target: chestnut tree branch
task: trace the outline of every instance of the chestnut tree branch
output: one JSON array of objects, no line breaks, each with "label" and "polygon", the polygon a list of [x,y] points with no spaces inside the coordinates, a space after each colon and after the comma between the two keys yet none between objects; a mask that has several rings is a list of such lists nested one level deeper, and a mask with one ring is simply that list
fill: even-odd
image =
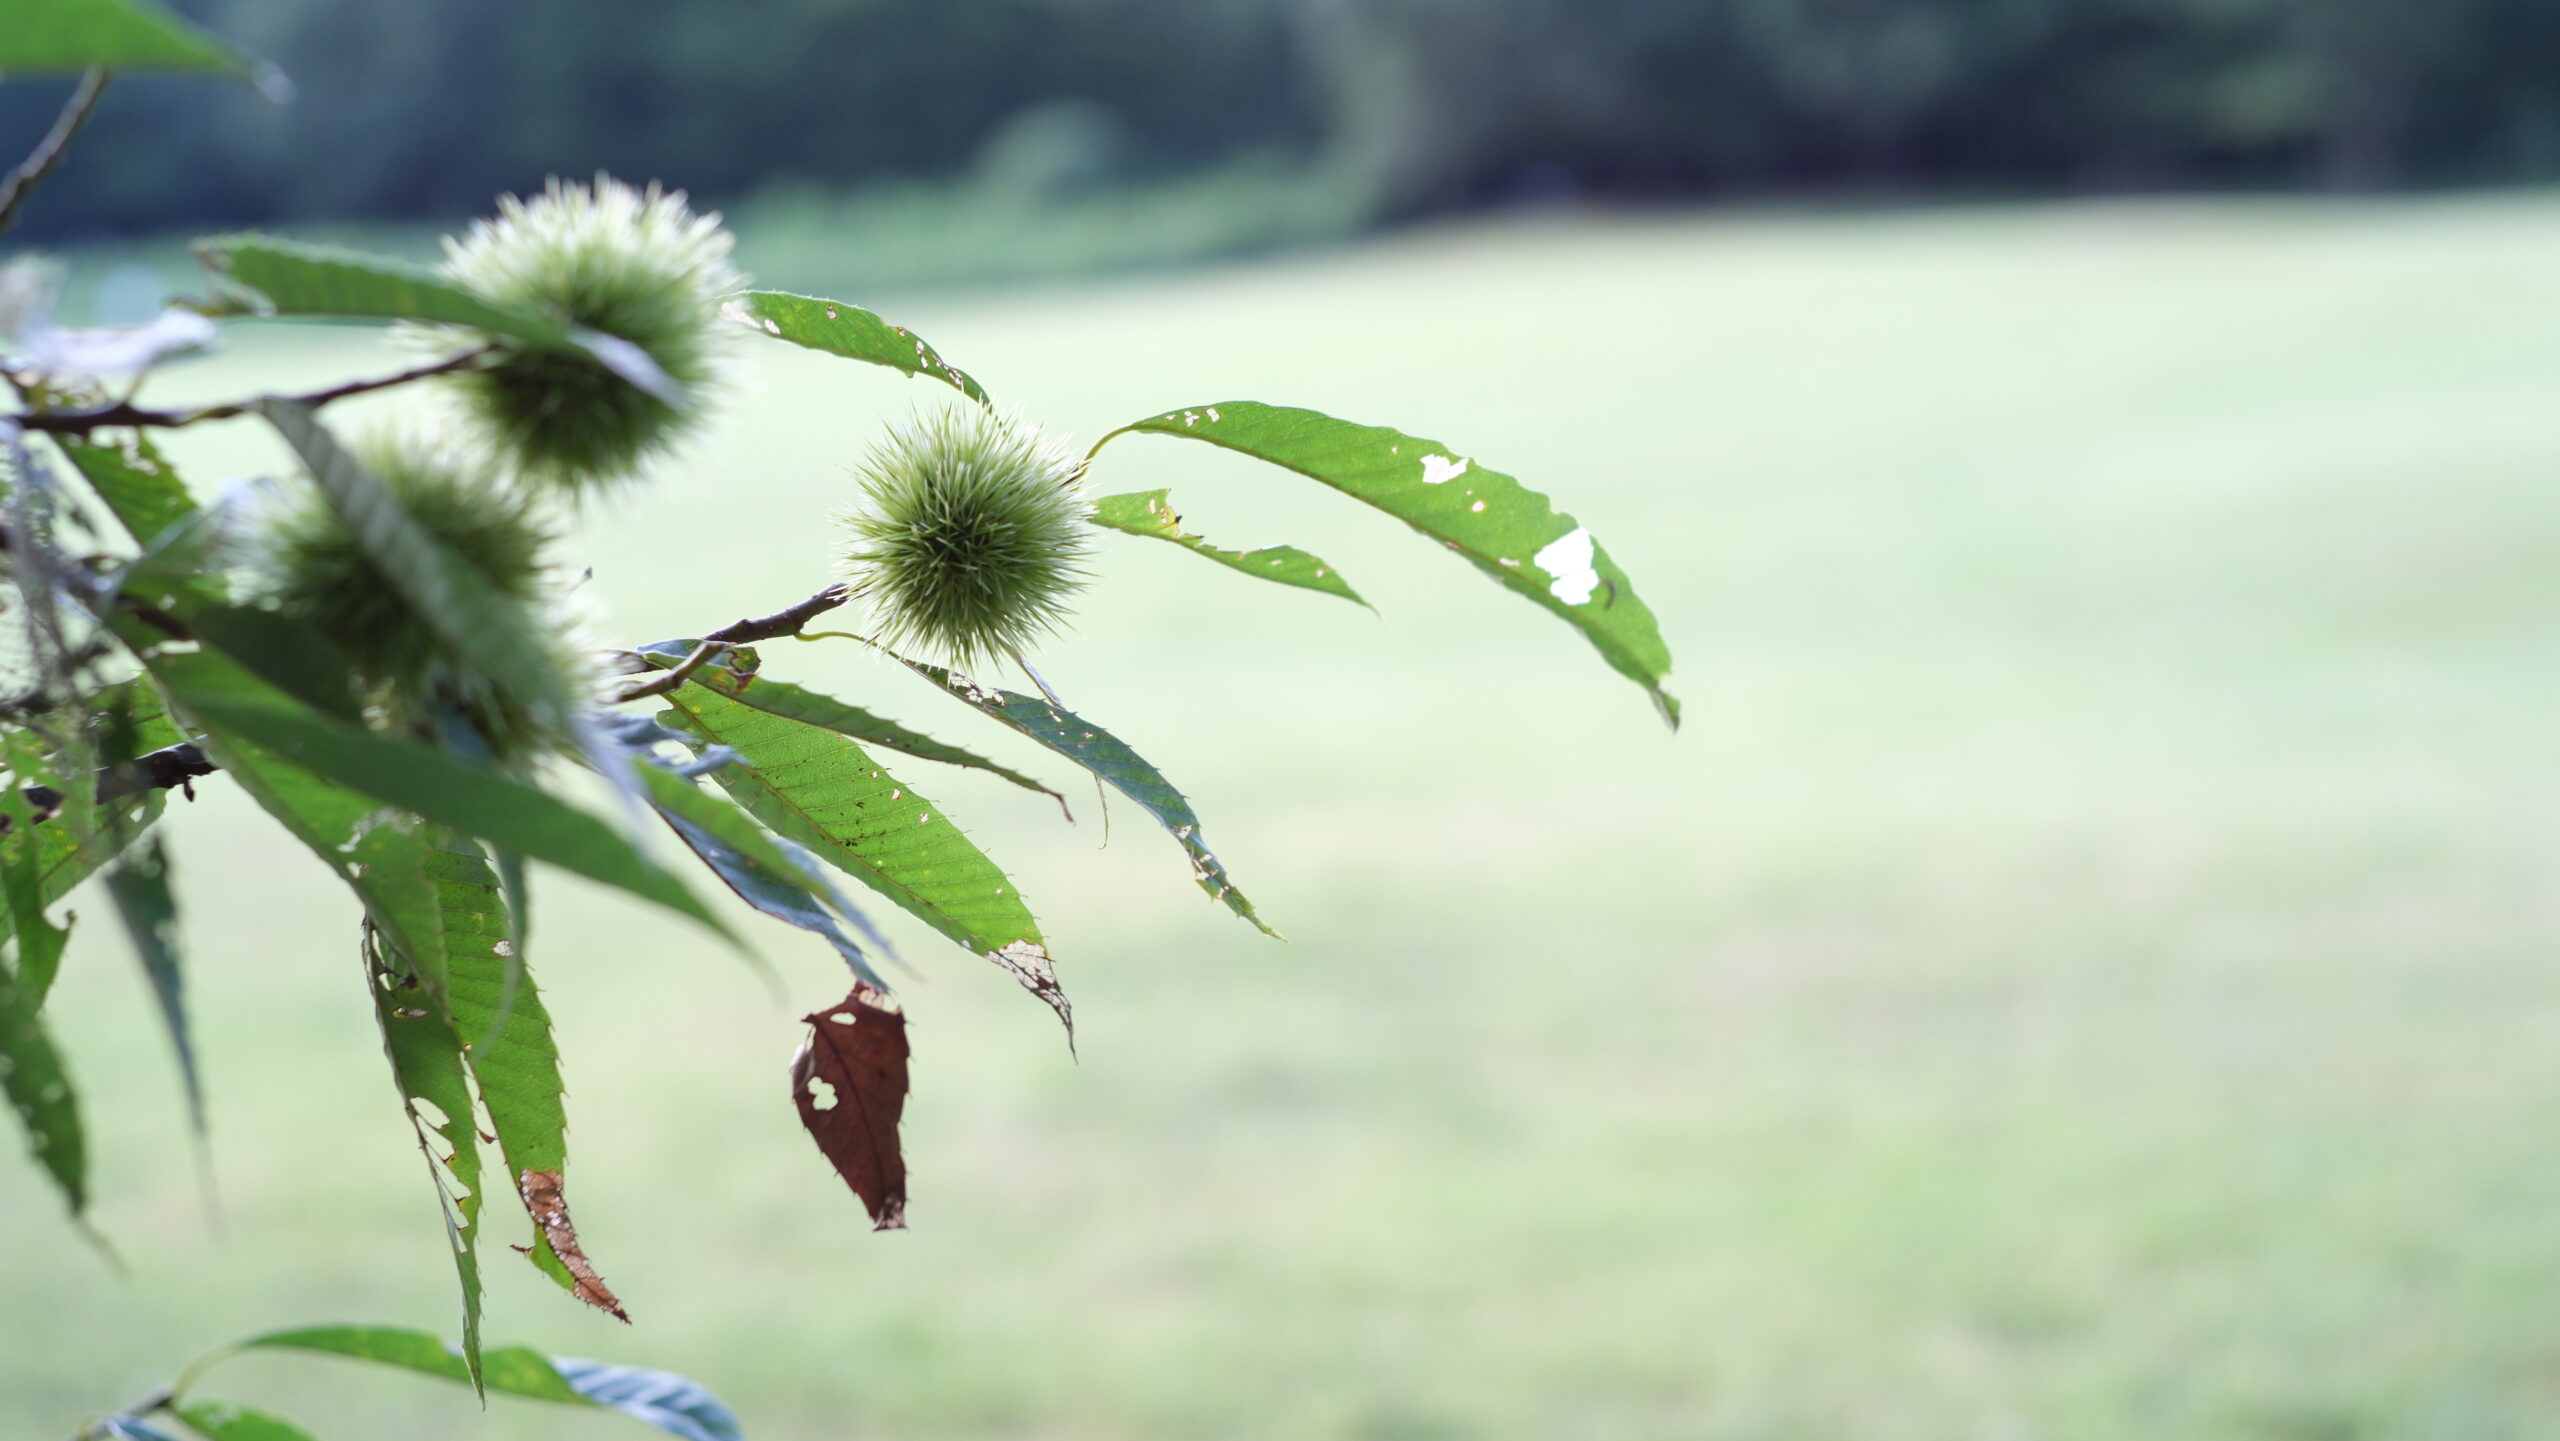
[{"label": "chestnut tree branch", "polygon": [[85,72],[80,83],[51,128],[31,154],[0,181],[0,233],[12,226],[29,193],[59,165],[69,146],[92,113],[109,79],[107,68],[93,65]]},{"label": "chestnut tree branch", "polygon": [[424,365],[390,375],[352,381],[329,388],[290,396],[265,397],[182,410],[151,410],[128,401],[76,410],[35,411],[7,416],[23,430],[61,434],[85,434],[97,429],[128,427],[174,428],[240,416],[265,399],[280,399],[317,407],[339,400],[463,370],[476,365],[494,347],[482,346]]}]

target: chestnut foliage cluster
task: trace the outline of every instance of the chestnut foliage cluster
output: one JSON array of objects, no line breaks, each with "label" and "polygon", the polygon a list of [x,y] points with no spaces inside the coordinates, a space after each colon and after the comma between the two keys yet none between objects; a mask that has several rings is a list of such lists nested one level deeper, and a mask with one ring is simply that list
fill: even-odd
[{"label": "chestnut foliage cluster", "polygon": [[[898,1130],[909,1064],[903,1011],[875,962],[888,947],[869,910],[885,903],[995,969],[1072,1024],[1048,938],[1009,876],[908,780],[917,762],[977,769],[1055,799],[1048,781],[766,668],[758,643],[806,637],[820,618],[950,715],[1119,792],[1161,826],[1207,896],[1267,932],[1181,792],[1114,731],[1067,708],[1032,664],[1059,644],[1106,532],[1160,541],[1249,577],[1360,602],[1327,561],[1291,546],[1230,550],[1184,531],[1166,492],[1095,493],[1104,447],[1129,434],[1199,441],[1288,469],[1397,518],[1579,632],[1676,723],[1656,622],[1589,530],[1511,477],[1441,443],[1286,406],[1227,400],[1141,416],[1081,452],[1045,434],[911,332],[848,302],[753,289],[730,263],[731,236],[677,193],[598,177],[503,201],[427,268],[250,234],[204,240],[205,293],[137,329],[75,332],[50,323],[38,273],[16,264],[0,326],[0,575],[20,663],[0,704],[0,1090],[33,1158],[85,1232],[91,1199],[88,1142],[69,1044],[45,1009],[69,941],[66,894],[98,877],[144,963],[193,1101],[198,1091],[170,851],[157,826],[173,788],[236,783],[345,893],[363,975],[392,1075],[384,1122],[412,1128],[441,1208],[461,1296],[458,1344],[410,1330],[333,1326],[267,1334],[241,1346],[362,1357],[517,1395],[618,1409],[681,1437],[736,1436],[717,1400],[683,1379],[481,1344],[481,1266],[495,1232],[581,1303],[630,1319],[576,1227],[560,1064],[526,921],[540,868],[570,870],[734,942],[737,911],[704,903],[706,880],[843,959],[847,994],[809,1014],[792,1097],[810,1136],[881,1230],[901,1226],[907,1199]],[[789,344],[922,377],[947,398],[888,428],[856,462],[841,516],[840,569],[738,609],[778,609],[692,634],[616,646],[572,586],[575,522],[635,486],[685,484],[747,346]],[[87,78],[61,124],[0,194],[2,224],[56,163],[115,68],[247,68],[234,51],[132,0],[16,0],[30,23],[0,34],[0,69],[76,67]],[[213,341],[223,323],[302,319],[382,323],[393,345],[384,371],[301,393],[161,410],[137,400],[149,372]],[[267,428],[292,460],[283,472],[212,498],[186,481],[160,442],[167,431],[222,424]],[[225,1403],[190,1401],[182,1383],[90,1425],[92,1436],[294,1437],[290,1424]],[[364,394],[396,402],[356,425],[339,403]],[[584,805],[573,772],[599,777],[616,804]]]}]

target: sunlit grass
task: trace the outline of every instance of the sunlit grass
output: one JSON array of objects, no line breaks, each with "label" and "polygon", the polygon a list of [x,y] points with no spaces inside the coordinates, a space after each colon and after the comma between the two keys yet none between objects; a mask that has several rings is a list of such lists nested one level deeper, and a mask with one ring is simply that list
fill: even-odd
[{"label": "sunlit grass", "polygon": [[[782,1076],[795,1022],[843,984],[824,947],[766,930],[790,1009],[712,938],[552,876],[532,941],[569,1068],[579,1229],[639,1324],[625,1332],[497,1253],[491,1336],[688,1370],[730,1398],[756,1438],[811,1437],[2507,1438],[2540,1435],[2553,1397],[2560,1015],[2560,759],[2551,637],[2560,614],[2560,201],[2081,207],[1875,217],[1565,222],[1451,231],[1188,279],[939,301],[895,315],[1042,422],[1088,436],[1164,407],[1253,396],[1443,437],[1553,492],[1602,535],[1664,620],[1690,725],[1677,739],[1568,632],[1384,519],[1294,479],[1188,446],[1115,445],[1101,487],[1173,486],[1188,527],[1225,545],[1289,540],[1334,560],[1388,620],[1129,540],[1042,673],[1181,783],[1285,945],[1265,941],[1191,889],[1177,849],[1128,806],[1067,831],[1046,803],[977,777],[903,768],[1007,863],[1040,909],[1079,1009],[1083,1063],[1004,976],[904,926],[917,1048],[912,1233],[877,1237],[798,1132]],[[84,899],[59,1015],[98,1132],[100,1219],[132,1269],[119,1281],[76,1244],[28,1165],[0,1165],[0,1432],[53,1436],[231,1334],[317,1318],[451,1326],[450,1267],[364,1011],[348,904],[218,779],[173,822],[215,1120],[223,1228],[203,1220],[166,1053],[102,903]],[[690,472],[588,525],[596,591],[631,640],[695,632],[822,585],[859,447],[924,392],[886,374],[779,348]],[[245,1363],[213,1383],[344,1439],[470,1435],[468,1401],[319,1364]],[[768,645],[767,667],[1067,779],[918,684],[837,643]],[[362,332],[259,330],[167,389],[223,394],[399,363]],[[484,1435],[603,1437],[614,1424],[501,1404]],[[243,429],[195,445],[206,483],[266,466],[273,449]]]}]

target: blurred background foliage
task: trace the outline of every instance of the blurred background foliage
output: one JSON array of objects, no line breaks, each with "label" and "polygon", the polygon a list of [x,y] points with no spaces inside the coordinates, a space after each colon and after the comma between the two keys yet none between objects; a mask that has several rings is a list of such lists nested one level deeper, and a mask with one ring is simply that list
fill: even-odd
[{"label": "blurred background foliage", "polygon": [[[182,79],[132,78],[33,222],[59,240],[202,225],[453,219],[556,172],[665,177],[711,202],[815,222],[859,190],[869,219],[964,247],[1022,210],[1048,214],[1110,192],[1113,236],[1042,248],[1047,268],[1246,248],[1343,232],[1385,218],[1555,197],[1668,199],[1823,188],[2104,189],[2462,184],[2560,176],[2560,9],[2542,0],[1392,0],[982,0],[935,6],[877,0],[575,0],[349,4],[336,0],[190,0],[178,7],[280,62],[301,88],[288,107]],[[29,83],[0,88],[0,136],[39,132],[64,87]],[[1006,268],[999,257],[944,254],[959,272]]]}]

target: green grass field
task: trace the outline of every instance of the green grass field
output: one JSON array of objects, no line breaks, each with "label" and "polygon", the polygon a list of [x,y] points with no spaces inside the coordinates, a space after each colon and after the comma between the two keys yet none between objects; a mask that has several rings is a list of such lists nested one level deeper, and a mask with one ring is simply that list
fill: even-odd
[{"label": "green grass field", "polygon": [[[1162,441],[1115,444],[1099,481],[1114,490],[1174,483],[1192,528],[1229,544],[1291,540],[1334,559],[1387,619],[1126,540],[1044,674],[1185,785],[1238,879],[1291,941],[1269,943],[1193,891],[1174,846],[1125,805],[1110,831],[978,778],[904,769],[1005,861],[1041,910],[1079,1009],[1083,1062],[1002,975],[903,926],[917,1054],[911,1233],[875,1236],[798,1131],[782,1070],[806,1010],[842,989],[822,947],[764,928],[789,1009],[715,941],[554,875],[542,891],[532,959],[562,1021],[580,1230],[639,1324],[587,1315],[500,1251],[490,1337],[690,1371],[731,1400],[754,1438],[1533,1438],[1789,1441],[2530,1438],[2560,1425],[2560,733],[2560,197],[2383,204],[2121,204],[1896,214],[1554,221],[1445,230],[1225,271],[898,308],[1002,398],[1082,437],[1167,406],[1249,397],[1306,404],[1440,438],[1551,491],[1602,535],[1663,617],[1690,723],[1676,739],[1571,634],[1382,517],[1292,477]],[[225,1336],[318,1319],[452,1326],[451,1267],[365,1011],[349,904],[219,779],[173,819],[214,1115],[222,1225],[204,1217],[166,1048],[101,897],[83,900],[58,1019],[87,1095],[117,1276],[78,1243],[27,1163],[0,1164],[0,1435],[58,1437]],[[793,601],[823,582],[847,464],[877,420],[940,393],[823,357],[771,353],[690,473],[594,516],[582,540],[618,638],[679,634]],[[239,1361],[208,1386],[340,1438],[638,1436],[618,1421],[467,1397],[326,1362]],[[366,332],[267,328],[166,382],[170,396],[299,384],[393,361]],[[768,648],[769,667],[1066,778],[842,642]],[[232,426],[194,445],[204,481],[272,465],[256,433]]]}]

